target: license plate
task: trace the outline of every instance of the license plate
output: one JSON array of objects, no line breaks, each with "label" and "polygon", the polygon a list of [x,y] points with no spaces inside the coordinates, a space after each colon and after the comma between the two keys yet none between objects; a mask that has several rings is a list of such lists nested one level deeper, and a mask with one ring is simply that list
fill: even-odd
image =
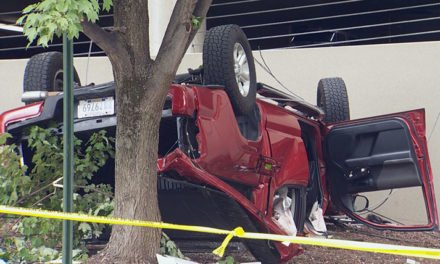
[{"label": "license plate", "polygon": [[108,97],[104,98],[101,98],[85,100],[80,100],[78,106],[77,110],[77,114],[78,118],[94,117],[98,116],[113,115],[114,113],[114,98],[112,97]]}]

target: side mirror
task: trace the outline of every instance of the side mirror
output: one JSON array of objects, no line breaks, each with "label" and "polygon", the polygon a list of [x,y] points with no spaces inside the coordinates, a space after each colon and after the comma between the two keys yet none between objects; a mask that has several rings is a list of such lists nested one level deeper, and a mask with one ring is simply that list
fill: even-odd
[{"label": "side mirror", "polygon": [[369,201],[367,197],[362,195],[355,195],[353,198],[352,203],[354,212],[362,212],[367,210],[369,206]]}]

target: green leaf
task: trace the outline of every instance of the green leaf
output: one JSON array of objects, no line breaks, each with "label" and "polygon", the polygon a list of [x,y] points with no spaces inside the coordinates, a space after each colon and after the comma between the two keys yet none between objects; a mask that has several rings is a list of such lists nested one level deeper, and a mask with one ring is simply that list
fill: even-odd
[{"label": "green leaf", "polygon": [[37,36],[37,30],[34,28],[30,28],[29,30],[25,31],[25,35],[27,36],[29,42],[28,43],[27,47],[29,47],[32,42],[34,41]]},{"label": "green leaf", "polygon": [[23,9],[22,13],[25,14],[29,13],[34,10],[37,6],[37,4],[32,4]]},{"label": "green leaf", "polygon": [[54,3],[53,2],[49,0],[44,0],[46,1],[41,1],[37,7],[38,10],[45,12],[49,11],[50,9],[54,7]]},{"label": "green leaf", "polygon": [[74,258],[80,256],[83,252],[83,250],[79,249],[76,249],[72,250],[72,257]]},{"label": "green leaf", "polygon": [[218,262],[220,264],[234,264],[236,263],[234,257],[230,256],[227,256],[227,257],[223,259]]},{"label": "green leaf", "polygon": [[44,241],[41,237],[35,236],[31,238],[31,243],[33,247],[39,247],[43,245]]},{"label": "green leaf", "polygon": [[89,12],[86,14],[89,21],[93,22],[94,24],[98,19],[98,13],[94,11],[90,11],[92,12]]},{"label": "green leaf", "polygon": [[192,16],[191,20],[192,26],[194,30],[198,30],[200,27],[202,22],[202,18],[197,16]]},{"label": "green leaf", "polygon": [[112,0],[103,0],[103,10],[108,11],[106,12],[110,11],[111,6],[113,5]]},{"label": "green leaf", "polygon": [[89,4],[90,3],[92,7],[95,12],[99,12],[99,2],[96,0],[90,0]]},{"label": "green leaf", "polygon": [[32,13],[28,14],[28,17],[26,21],[26,24],[30,24],[32,27],[36,27],[37,25],[37,29],[38,31],[38,26],[41,21],[43,20],[44,16],[40,13]]},{"label": "green leaf", "polygon": [[48,47],[49,38],[50,37],[46,35],[42,35],[42,37],[41,35],[37,42],[37,45],[42,45],[44,47]]},{"label": "green leaf", "polygon": [[65,31],[67,30],[68,24],[69,24],[67,19],[65,17],[61,17],[58,21],[59,27],[60,25],[60,30]]},{"label": "green leaf", "polygon": [[86,223],[80,223],[78,227],[78,230],[82,231],[85,234],[91,231],[91,228],[90,224]]},{"label": "green leaf", "polygon": [[0,134],[0,145],[2,145],[6,144],[7,139],[12,138],[12,136],[11,135],[7,133],[2,133],[4,134]]},{"label": "green leaf", "polygon": [[57,25],[55,23],[51,22],[50,21],[47,25],[47,27],[49,31],[49,35],[53,35],[53,34],[56,30],[57,29]]},{"label": "green leaf", "polygon": [[24,20],[26,19],[27,15],[22,15],[24,16],[19,17],[16,22],[17,25],[23,25]]},{"label": "green leaf", "polygon": [[14,190],[10,195],[9,202],[10,200],[10,204],[11,204],[17,201],[18,200],[18,196],[16,190]]}]

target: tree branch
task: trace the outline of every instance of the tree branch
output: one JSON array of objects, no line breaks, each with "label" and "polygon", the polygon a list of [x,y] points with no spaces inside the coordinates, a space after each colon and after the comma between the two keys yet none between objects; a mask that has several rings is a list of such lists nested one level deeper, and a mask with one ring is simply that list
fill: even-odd
[{"label": "tree branch", "polygon": [[[197,29],[192,28],[192,16],[197,16],[204,20],[207,12],[213,0],[178,0],[175,5],[173,12],[155,62],[156,69],[169,72],[174,75],[189,45],[196,34]],[[161,69],[160,65],[168,65],[167,69]],[[182,45],[184,45],[185,49],[182,49]]]},{"label": "tree branch", "polygon": [[[198,1],[193,13],[193,16],[198,17],[200,17],[203,22],[206,18],[206,15],[212,2],[212,0],[206,0],[204,1],[200,0]],[[187,40],[185,51],[186,51],[196,35],[198,30],[196,29],[192,29],[188,41]]]},{"label": "tree branch", "polygon": [[114,28],[125,29],[124,33],[118,31],[116,35],[120,37],[121,43],[124,47],[126,52],[126,58],[131,59],[132,70],[136,74],[141,75],[145,73],[145,67],[151,63],[150,51],[149,24],[149,1],[145,0],[137,0],[133,1],[121,0],[113,0],[114,24]]},{"label": "tree branch", "polygon": [[[204,0],[178,0],[176,3],[165,33],[162,43],[163,44],[174,42],[175,34],[184,29],[184,32],[189,32],[192,28],[191,19],[197,3]],[[162,44],[161,49],[163,45]]]},{"label": "tree branch", "polygon": [[88,37],[105,52],[110,59],[119,57],[121,52],[124,54],[126,53],[125,49],[121,43],[121,42],[117,36],[118,33],[110,33],[106,31],[96,24],[89,21],[84,21],[80,24],[82,24],[84,34]]}]

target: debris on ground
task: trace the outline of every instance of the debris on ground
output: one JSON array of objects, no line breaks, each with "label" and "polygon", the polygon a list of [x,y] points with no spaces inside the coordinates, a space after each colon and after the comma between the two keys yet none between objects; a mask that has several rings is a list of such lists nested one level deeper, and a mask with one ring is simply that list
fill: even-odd
[{"label": "debris on ground", "polygon": [[158,254],[156,255],[158,263],[159,264],[198,264],[198,262],[191,261],[175,257],[171,256],[165,256]]},{"label": "debris on ground", "polygon": [[[328,224],[327,228],[329,236],[334,239],[343,239],[357,241],[413,246],[432,248],[440,248],[440,232],[407,232],[385,231],[377,230],[360,225],[352,224],[348,224],[338,225]],[[314,264],[314,263],[331,264],[380,264],[384,263],[391,264],[403,264],[407,263],[416,264],[429,264],[440,263],[440,261],[436,260],[384,254],[347,250],[305,245],[302,247],[306,250],[303,254],[292,259],[289,263]],[[233,256],[235,260],[241,263],[255,261],[252,255],[248,252],[244,246],[235,246],[232,250],[228,249],[228,254]],[[215,263],[217,259],[209,250],[204,253],[186,253],[184,249],[184,255],[195,261],[202,263]]]}]

